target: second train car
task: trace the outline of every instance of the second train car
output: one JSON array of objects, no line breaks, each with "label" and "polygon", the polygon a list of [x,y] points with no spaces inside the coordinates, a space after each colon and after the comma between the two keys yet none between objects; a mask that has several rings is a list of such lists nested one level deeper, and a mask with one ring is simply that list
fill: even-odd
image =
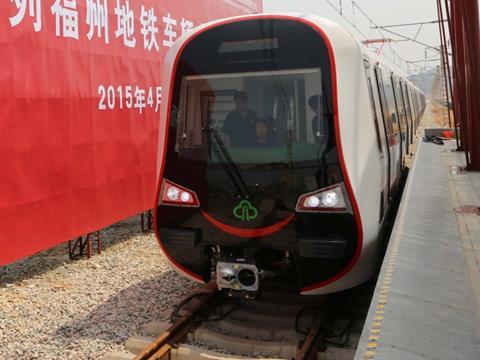
[{"label": "second train car", "polygon": [[351,288],[371,278],[378,263],[380,232],[401,179],[405,156],[409,153],[418,124],[425,107],[424,95],[399,72],[382,62],[340,25],[321,17],[295,14],[258,14],[220,20],[202,26],[177,41],[165,59],[159,151],[157,196],[155,202],[155,228],[161,247],[174,269],[193,280],[206,283],[215,277],[220,289],[249,296],[258,294],[264,281],[275,278],[290,284],[302,294],[325,294]]}]

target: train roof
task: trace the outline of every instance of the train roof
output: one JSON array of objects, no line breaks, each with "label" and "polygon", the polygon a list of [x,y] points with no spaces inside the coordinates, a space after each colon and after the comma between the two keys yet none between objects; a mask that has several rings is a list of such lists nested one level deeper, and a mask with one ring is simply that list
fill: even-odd
[{"label": "train roof", "polygon": [[[382,66],[396,75],[401,78],[418,92],[424,93],[419,89],[409,80],[407,73],[384,56],[379,56],[360,41],[347,28],[332,20],[318,15],[292,12],[269,12],[267,13],[260,13],[230,17],[212,21],[199,26],[192,31],[182,36],[177,40],[165,59],[168,62],[173,61],[173,58],[180,48],[181,49],[189,39],[204,31],[206,28],[210,28],[234,20],[250,20],[268,17],[281,17],[293,19],[296,18],[306,20],[319,26],[320,28],[328,30],[326,32],[327,36],[334,34],[338,34],[340,39],[344,42],[348,39],[352,39],[350,44],[341,44],[344,46],[356,46],[364,59],[366,57],[371,61]],[[334,49],[338,44],[333,44]]]}]

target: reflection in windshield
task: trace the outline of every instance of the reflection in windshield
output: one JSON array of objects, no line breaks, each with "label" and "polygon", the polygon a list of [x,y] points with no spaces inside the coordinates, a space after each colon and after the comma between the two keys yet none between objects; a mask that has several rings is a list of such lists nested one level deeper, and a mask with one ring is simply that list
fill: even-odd
[{"label": "reflection in windshield", "polygon": [[223,141],[216,131],[216,129],[208,126],[204,129],[206,130],[209,142],[209,148],[214,152],[216,157],[223,165],[238,193],[239,194],[247,198],[250,194],[247,186],[237,166],[231,157]]}]

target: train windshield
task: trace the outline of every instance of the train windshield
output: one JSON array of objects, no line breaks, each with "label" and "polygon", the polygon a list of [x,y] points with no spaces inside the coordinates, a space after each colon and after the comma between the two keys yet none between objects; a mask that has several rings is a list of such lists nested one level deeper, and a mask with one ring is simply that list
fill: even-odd
[{"label": "train windshield", "polygon": [[299,167],[318,166],[321,161],[328,160],[328,154],[334,143],[332,118],[326,115],[330,112],[322,87],[322,72],[320,68],[249,72],[222,74],[185,76],[182,81],[177,124],[176,151],[182,159],[206,161],[213,165],[226,162],[232,162],[242,169],[261,165]]},{"label": "train windshield", "polygon": [[[179,56],[174,77],[170,107],[168,152],[173,160],[165,176],[186,186],[208,188],[197,184],[203,180],[209,185],[209,206],[213,206],[215,194],[225,194],[240,183],[248,188],[236,191],[243,194],[256,192],[265,197],[281,197],[295,206],[298,195],[341,182],[342,178],[335,139],[332,78],[332,67],[326,42],[313,28],[299,22],[281,19],[254,19],[219,26],[202,33],[190,40]],[[181,174],[199,173],[197,178],[187,178]]]}]

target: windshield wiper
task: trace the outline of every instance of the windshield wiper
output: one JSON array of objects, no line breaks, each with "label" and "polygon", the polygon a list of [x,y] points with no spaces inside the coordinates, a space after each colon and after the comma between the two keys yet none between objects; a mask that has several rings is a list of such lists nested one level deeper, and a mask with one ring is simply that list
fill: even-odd
[{"label": "windshield wiper", "polygon": [[214,148],[215,154],[218,158],[223,164],[229,176],[237,190],[239,194],[243,197],[249,197],[249,191],[247,186],[238,168],[232,159],[223,141],[215,128],[208,126],[201,129],[207,131],[207,135],[211,141],[212,139],[216,146]]}]

